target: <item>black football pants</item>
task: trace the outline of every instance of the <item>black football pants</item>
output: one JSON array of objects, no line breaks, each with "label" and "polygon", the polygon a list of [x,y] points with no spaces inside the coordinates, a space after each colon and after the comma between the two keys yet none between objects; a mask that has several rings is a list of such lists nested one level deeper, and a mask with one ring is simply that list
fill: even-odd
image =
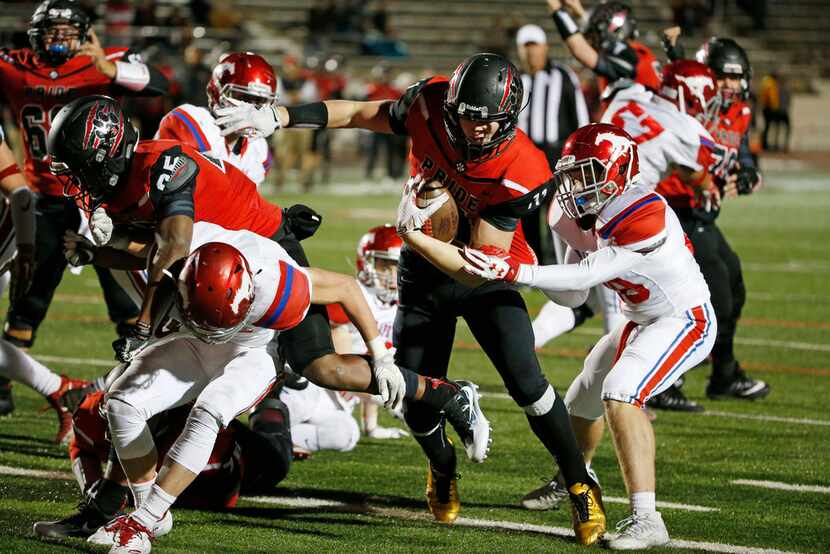
[{"label": "black football pants", "polygon": [[694,256],[709,287],[712,301],[718,324],[716,340],[711,354],[713,363],[711,379],[720,383],[728,383],[733,379],[736,366],[734,351],[734,339],[738,322],[746,297],[746,293],[742,273],[740,260],[728,243],[714,221],[704,221],[680,212],[679,217],[682,226],[695,249]]},{"label": "black football pants", "polygon": [[[71,198],[60,196],[39,195],[36,207],[36,266],[31,287],[26,295],[19,301],[9,307],[6,324],[13,329],[31,329],[33,341],[35,333],[46,315],[54,294],[62,279],[67,263],[63,251],[63,237],[66,230],[77,231],[81,222],[81,215]],[[108,269],[93,265],[100,281],[110,320],[119,323],[137,317],[139,309],[114,279]]]}]

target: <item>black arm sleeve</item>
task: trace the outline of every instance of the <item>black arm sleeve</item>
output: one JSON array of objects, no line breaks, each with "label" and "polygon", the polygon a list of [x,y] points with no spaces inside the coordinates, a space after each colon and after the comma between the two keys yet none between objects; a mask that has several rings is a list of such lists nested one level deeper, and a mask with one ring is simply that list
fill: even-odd
[{"label": "black arm sleeve", "polygon": [[195,210],[194,195],[199,168],[196,162],[181,151],[180,147],[176,146],[162,153],[150,171],[150,199],[155,207],[156,222],[175,215],[185,215],[191,218],[195,217]]},{"label": "black arm sleeve", "polygon": [[133,49],[126,51],[120,61],[127,63],[143,63],[147,66],[149,73],[149,81],[145,87],[139,91],[130,90],[117,84],[112,85],[114,95],[119,96],[159,96],[167,94],[169,91],[170,85],[169,81],[159,70],[143,61],[140,52]]},{"label": "black arm sleeve", "polygon": [[595,73],[612,81],[622,78],[634,79],[636,77],[638,58],[635,50],[622,41],[617,41],[609,51],[598,52],[597,66],[593,69]]},{"label": "black arm sleeve", "polygon": [[738,152],[738,161],[743,168],[750,167],[757,169],[754,156],[752,154],[749,143],[749,131],[747,131],[742,138]]},{"label": "black arm sleeve", "polygon": [[489,223],[498,229],[504,231],[514,231],[520,218],[539,209],[553,191],[554,181],[552,179],[535,189],[519,197],[495,205],[487,206],[481,213],[481,219]]},{"label": "black arm sleeve", "polygon": [[407,135],[406,122],[408,111],[420,92],[430,79],[429,78],[420,81],[410,86],[401,97],[400,97],[389,106],[389,114],[388,114],[390,126],[395,134],[402,135]]}]

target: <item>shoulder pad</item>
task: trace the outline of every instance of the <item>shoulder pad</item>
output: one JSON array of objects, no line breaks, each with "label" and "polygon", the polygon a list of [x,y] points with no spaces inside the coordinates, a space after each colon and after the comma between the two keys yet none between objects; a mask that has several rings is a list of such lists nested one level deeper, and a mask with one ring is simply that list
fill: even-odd
[{"label": "shoulder pad", "polygon": [[158,194],[167,194],[172,193],[192,182],[199,172],[198,163],[182,151],[178,145],[161,153],[151,168],[150,173],[150,187]]}]

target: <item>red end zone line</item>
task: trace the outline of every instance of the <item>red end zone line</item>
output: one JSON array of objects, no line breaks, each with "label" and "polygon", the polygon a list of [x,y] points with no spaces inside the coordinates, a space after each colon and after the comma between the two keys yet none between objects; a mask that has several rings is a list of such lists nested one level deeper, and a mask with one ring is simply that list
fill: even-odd
[{"label": "red end zone line", "polygon": [[[365,504],[351,504],[334,500],[305,497],[256,496],[240,498],[245,501],[255,503],[278,505],[309,510],[316,509],[333,509],[376,516],[432,523],[432,519],[425,513],[396,508],[377,507]],[[531,524],[518,522],[459,517],[453,525],[456,526],[489,529],[499,531],[510,531],[550,535],[569,539],[574,536],[571,528]],[[799,554],[795,552],[759,547],[750,547],[720,543],[685,540],[671,540],[668,547],[698,551],[715,552],[729,554]],[[0,474],[25,477],[35,477],[59,480],[74,480],[72,474],[67,472],[26,469],[0,465]],[[616,533],[606,533],[606,539],[615,537]],[[446,529],[436,524],[435,529]]]}]

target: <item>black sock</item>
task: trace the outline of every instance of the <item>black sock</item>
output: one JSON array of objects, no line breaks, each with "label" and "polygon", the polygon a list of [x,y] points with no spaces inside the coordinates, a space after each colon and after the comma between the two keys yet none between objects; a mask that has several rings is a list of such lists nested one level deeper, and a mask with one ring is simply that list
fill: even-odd
[{"label": "black sock", "polygon": [[456,470],[456,462],[455,449],[449,441],[446,435],[443,422],[436,430],[427,435],[421,435],[413,434],[416,440],[421,446],[424,452],[430,461],[433,469],[444,475],[453,475]]},{"label": "black sock", "polygon": [[92,498],[99,509],[105,514],[114,514],[124,508],[127,502],[129,487],[121,485],[115,481],[109,479],[103,478],[90,489],[89,494]]},{"label": "black sock", "polygon": [[459,387],[455,383],[445,380],[425,377],[426,384],[423,396],[420,401],[424,403],[437,411],[441,411],[446,404],[458,393]]},{"label": "black sock", "polygon": [[540,416],[526,416],[533,431],[556,460],[567,487],[579,482],[586,483],[592,483],[587,473],[583,457],[577,445],[568,414],[562,399],[558,395],[550,411]]}]

